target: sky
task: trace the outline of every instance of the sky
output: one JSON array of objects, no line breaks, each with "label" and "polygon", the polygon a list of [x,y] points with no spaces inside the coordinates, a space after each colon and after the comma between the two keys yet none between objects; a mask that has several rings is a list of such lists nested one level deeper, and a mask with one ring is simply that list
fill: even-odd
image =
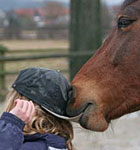
[{"label": "sky", "polygon": [[125,0],[101,0],[107,3],[109,5],[116,5],[121,3]]},{"label": "sky", "polygon": [[[113,5],[122,3],[124,0],[101,0],[107,3],[109,5]],[[56,0],[59,1],[68,2],[70,0]]]},{"label": "sky", "polygon": [[[121,3],[125,0],[102,0],[102,1],[107,3],[109,5],[116,5]],[[60,1],[63,2],[61,1],[65,2],[69,2],[71,0],[54,0],[56,1]],[[37,1],[44,1],[42,0],[34,0]]]}]

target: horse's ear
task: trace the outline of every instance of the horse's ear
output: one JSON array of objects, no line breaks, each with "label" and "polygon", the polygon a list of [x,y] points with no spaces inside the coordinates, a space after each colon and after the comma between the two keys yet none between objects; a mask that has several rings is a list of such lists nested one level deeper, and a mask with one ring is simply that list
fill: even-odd
[{"label": "horse's ear", "polygon": [[125,0],[123,3],[122,7],[120,8],[123,9],[129,5],[139,0]]}]

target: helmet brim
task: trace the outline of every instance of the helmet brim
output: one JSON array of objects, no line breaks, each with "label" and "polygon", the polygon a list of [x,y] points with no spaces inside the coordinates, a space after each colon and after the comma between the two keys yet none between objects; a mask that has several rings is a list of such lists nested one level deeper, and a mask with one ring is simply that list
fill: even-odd
[{"label": "helmet brim", "polygon": [[46,108],[47,107],[41,106],[42,108],[51,114],[59,118],[71,121],[76,122],[78,122],[82,115],[82,113],[78,115],[73,117],[63,116],[55,113]]}]

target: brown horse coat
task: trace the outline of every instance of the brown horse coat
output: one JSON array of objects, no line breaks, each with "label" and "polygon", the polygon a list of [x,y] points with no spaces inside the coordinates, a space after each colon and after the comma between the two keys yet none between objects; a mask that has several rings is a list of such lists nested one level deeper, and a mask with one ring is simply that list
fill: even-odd
[{"label": "brown horse coat", "polygon": [[140,0],[126,0],[123,4],[119,13],[116,18],[116,24],[112,30],[112,31],[105,41],[95,54],[80,70],[74,78],[72,82],[74,99],[70,100],[67,110],[68,115],[72,116],[76,116],[78,114],[83,113],[82,117],[80,118],[79,123],[85,128],[96,131],[103,131],[107,129],[109,124],[112,119],[115,119],[125,114],[130,113],[136,111],[140,109]]}]

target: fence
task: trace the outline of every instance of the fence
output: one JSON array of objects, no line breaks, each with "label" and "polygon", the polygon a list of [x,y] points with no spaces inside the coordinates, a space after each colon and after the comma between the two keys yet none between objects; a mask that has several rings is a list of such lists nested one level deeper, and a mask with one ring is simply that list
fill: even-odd
[{"label": "fence", "polygon": [[41,28],[33,27],[33,26],[26,28],[11,27],[5,28],[0,27],[0,39],[68,39],[68,25],[52,25],[45,27]]},{"label": "fence", "polygon": [[[61,58],[74,59],[80,57],[90,56],[93,55],[93,52],[89,51],[84,52],[80,53],[69,53],[67,49],[67,52],[66,49],[45,49],[29,50],[9,50],[2,46],[0,46],[0,89],[5,89],[5,79],[6,75],[11,75],[19,73],[17,71],[15,72],[5,71],[5,63],[10,62],[15,62],[22,61],[43,59],[54,58]],[[12,53],[16,53],[14,54],[20,53],[18,54],[28,53],[32,53],[32,55],[28,55],[24,56],[21,55],[17,56],[8,56],[5,54],[10,54]],[[67,72],[70,70],[62,70],[62,72]],[[48,53],[49,50],[52,53]],[[35,53],[40,53],[36,55]],[[58,52],[59,50],[59,54]]]}]

